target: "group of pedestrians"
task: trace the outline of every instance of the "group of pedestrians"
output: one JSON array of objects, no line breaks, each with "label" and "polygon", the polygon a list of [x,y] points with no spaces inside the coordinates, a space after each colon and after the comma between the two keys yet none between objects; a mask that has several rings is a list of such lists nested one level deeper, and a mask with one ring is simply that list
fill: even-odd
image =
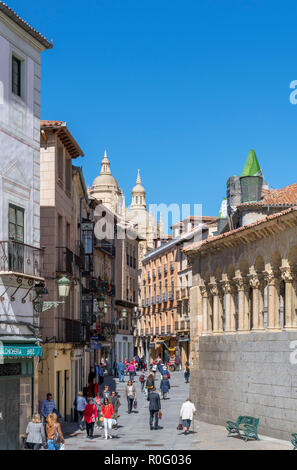
[{"label": "group of pedestrians", "polygon": [[47,397],[43,402],[41,408],[41,414],[35,412],[26,429],[26,437],[24,447],[27,449],[36,450],[40,450],[42,446],[50,450],[59,450],[64,447],[65,441],[58,418],[62,416],[57,409],[51,393],[47,393]]}]

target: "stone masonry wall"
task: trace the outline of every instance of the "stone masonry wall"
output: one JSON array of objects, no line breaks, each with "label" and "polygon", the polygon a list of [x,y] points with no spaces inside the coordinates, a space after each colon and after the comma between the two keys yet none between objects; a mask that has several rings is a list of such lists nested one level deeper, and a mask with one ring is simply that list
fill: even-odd
[{"label": "stone masonry wall", "polygon": [[225,425],[226,420],[236,420],[239,415],[248,415],[260,418],[259,427],[259,433],[265,435],[289,441],[292,432],[297,432],[297,332],[264,333],[253,333],[238,335],[202,336],[199,340],[199,365],[198,370],[193,369],[191,376],[191,397],[198,411],[198,419],[207,423]]}]

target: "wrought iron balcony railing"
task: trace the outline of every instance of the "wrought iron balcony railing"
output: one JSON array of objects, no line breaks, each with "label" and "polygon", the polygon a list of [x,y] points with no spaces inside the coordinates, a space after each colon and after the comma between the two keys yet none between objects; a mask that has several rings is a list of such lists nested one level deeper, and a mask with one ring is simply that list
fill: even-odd
[{"label": "wrought iron balcony railing", "polygon": [[89,331],[89,327],[79,321],[65,318],[58,318],[58,335],[57,342],[68,343],[74,343],[83,344],[89,341],[90,339]]},{"label": "wrought iron balcony railing", "polygon": [[170,270],[171,272],[174,271],[174,263],[172,262],[170,262]]},{"label": "wrought iron balcony railing", "polygon": [[74,259],[73,252],[69,249],[66,247],[56,247],[57,253],[57,260],[56,271],[59,272],[63,273],[67,273],[71,275],[73,274],[73,265]]},{"label": "wrought iron balcony railing", "polygon": [[106,240],[100,240],[96,238],[95,237],[94,244],[95,248],[98,249],[99,249],[107,254],[112,257],[116,256],[115,255],[115,246],[110,242]]},{"label": "wrought iron balcony railing", "polygon": [[155,327],[155,335],[159,335],[159,327]]},{"label": "wrought iron balcony railing", "polygon": [[158,275],[161,276],[162,271],[161,267],[158,267]]},{"label": "wrought iron balcony railing", "polygon": [[16,273],[29,275],[35,277],[42,277],[44,251],[39,248],[20,242],[13,240],[8,241],[0,241],[0,272],[3,273],[16,272]]},{"label": "wrought iron balcony railing", "polygon": [[168,297],[167,293],[163,293],[162,300],[163,298],[163,302],[167,302]]}]

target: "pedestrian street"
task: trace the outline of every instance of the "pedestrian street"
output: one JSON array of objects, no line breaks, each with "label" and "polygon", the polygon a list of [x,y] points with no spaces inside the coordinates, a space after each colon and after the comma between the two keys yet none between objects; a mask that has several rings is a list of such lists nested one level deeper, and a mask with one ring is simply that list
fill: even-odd
[{"label": "pedestrian street", "polygon": [[[288,442],[282,441],[260,435],[260,441],[246,441],[233,437],[228,437],[225,427],[199,422],[199,409],[196,415],[193,432],[193,422],[189,435],[184,435],[184,432],[176,429],[179,422],[179,414],[182,403],[189,395],[189,384],[185,384],[183,372],[173,372],[170,379],[171,389],[167,400],[161,399],[162,412],[163,416],[159,423],[159,430],[150,430],[148,403],[139,384],[139,371],[134,382],[137,392],[137,410],[133,410],[131,414],[127,414],[127,401],[124,396],[124,390],[129,378],[125,377],[125,383],[119,383],[117,378],[105,377],[105,384],[109,385],[111,390],[116,387],[120,399],[121,405],[119,409],[118,430],[112,430],[113,439],[104,440],[104,431],[94,432],[94,439],[90,440],[86,438],[86,432],[78,430],[77,425],[73,423],[68,423],[63,426],[63,431],[67,450],[104,450],[108,451],[117,450],[187,450],[191,451],[198,450],[291,450],[293,446]],[[155,386],[159,393],[160,375],[157,371]]]}]

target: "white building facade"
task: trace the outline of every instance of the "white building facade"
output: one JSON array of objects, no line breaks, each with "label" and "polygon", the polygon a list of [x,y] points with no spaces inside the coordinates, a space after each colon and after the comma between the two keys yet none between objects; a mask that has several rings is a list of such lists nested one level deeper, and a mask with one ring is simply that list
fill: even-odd
[{"label": "white building facade", "polygon": [[[33,307],[33,300],[36,296],[35,285],[43,281],[42,272],[42,250],[40,250],[40,187],[39,183],[40,143],[40,52],[53,46],[42,36],[2,2],[0,2],[0,198],[0,372],[0,449],[18,449],[28,420],[37,406],[38,383],[36,369],[41,350],[39,343],[39,315]],[[8,408],[11,400],[17,405]]]}]

